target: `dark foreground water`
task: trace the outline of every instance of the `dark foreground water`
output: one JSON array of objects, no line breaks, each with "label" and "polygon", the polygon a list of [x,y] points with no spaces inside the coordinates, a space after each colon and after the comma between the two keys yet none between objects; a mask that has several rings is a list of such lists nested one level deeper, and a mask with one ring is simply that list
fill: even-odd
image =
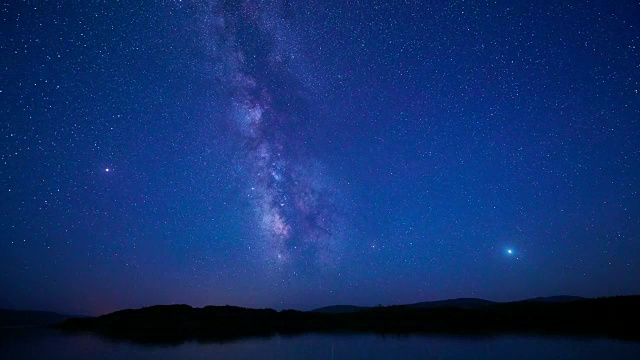
[{"label": "dark foreground water", "polygon": [[0,359],[88,359],[93,360],[110,359],[210,359],[215,360],[238,359],[301,359],[305,360],[324,359],[435,359],[442,360],[465,359],[605,359],[640,359],[640,342],[594,338],[524,336],[467,337],[457,336],[383,336],[364,334],[312,334],[290,337],[282,336],[242,339],[229,342],[188,342],[177,345],[153,345],[116,341],[89,334],[71,335],[48,329],[17,329],[11,330],[0,330]]}]

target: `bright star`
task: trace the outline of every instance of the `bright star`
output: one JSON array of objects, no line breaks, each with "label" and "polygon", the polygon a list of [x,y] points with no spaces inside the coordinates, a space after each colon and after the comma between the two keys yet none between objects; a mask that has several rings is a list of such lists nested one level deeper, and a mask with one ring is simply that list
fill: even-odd
[{"label": "bright star", "polygon": [[511,249],[507,249],[507,253],[509,254],[513,254],[513,250]]},{"label": "bright star", "polygon": [[110,170],[111,169],[107,168],[106,167],[105,172],[109,172]]}]

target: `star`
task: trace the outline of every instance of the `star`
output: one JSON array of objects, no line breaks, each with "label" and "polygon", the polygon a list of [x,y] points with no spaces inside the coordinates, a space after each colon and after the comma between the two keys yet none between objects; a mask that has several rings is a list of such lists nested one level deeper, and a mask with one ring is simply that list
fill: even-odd
[{"label": "star", "polygon": [[110,172],[111,169],[109,168],[105,168],[105,172]]}]

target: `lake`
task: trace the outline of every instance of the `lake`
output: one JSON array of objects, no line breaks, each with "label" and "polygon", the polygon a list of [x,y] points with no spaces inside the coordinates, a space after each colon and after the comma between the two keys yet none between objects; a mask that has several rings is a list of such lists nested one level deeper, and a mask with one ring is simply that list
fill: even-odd
[{"label": "lake", "polygon": [[69,334],[47,329],[0,329],[0,359],[89,359],[93,360],[138,359],[213,359],[217,360],[236,359],[244,360],[261,359],[302,359],[306,360],[323,359],[430,359],[447,360],[478,359],[631,359],[640,359],[640,342],[600,338],[583,338],[577,337],[506,335],[478,337],[434,335],[386,336],[367,334],[311,334],[295,336],[276,336],[265,338],[249,338],[225,342],[187,342],[175,345],[139,344],[113,340],[90,334]]}]

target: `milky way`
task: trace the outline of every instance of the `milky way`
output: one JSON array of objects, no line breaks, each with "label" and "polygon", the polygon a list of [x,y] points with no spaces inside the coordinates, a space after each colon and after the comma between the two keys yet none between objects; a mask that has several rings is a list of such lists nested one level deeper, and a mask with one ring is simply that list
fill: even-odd
[{"label": "milky way", "polygon": [[268,258],[276,264],[333,262],[340,226],[334,199],[335,195],[319,162],[309,154],[304,133],[305,120],[309,117],[301,79],[296,73],[298,51],[285,15],[291,12],[286,4],[256,1],[245,1],[233,3],[210,3],[204,7],[205,19],[205,41],[210,51],[215,76],[225,94],[227,106],[226,116],[230,124],[231,136],[241,143],[243,151],[243,169],[248,184],[247,195],[254,209],[255,223],[246,227],[250,231],[258,230],[257,239]]},{"label": "milky way", "polygon": [[309,309],[335,304],[388,305],[466,297],[505,301],[563,294],[593,297],[640,293],[640,66],[639,2],[605,2],[416,1],[164,0],[160,1],[6,1],[2,3],[0,171],[0,308],[44,310],[91,315],[158,304],[223,305]]}]

